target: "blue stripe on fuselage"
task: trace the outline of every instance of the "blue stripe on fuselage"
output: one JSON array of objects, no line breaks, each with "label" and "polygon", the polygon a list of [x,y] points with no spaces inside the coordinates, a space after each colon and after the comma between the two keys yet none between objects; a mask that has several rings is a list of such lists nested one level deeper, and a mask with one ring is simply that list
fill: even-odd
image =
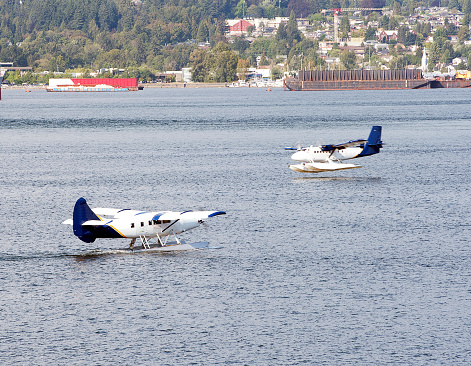
[{"label": "blue stripe on fuselage", "polygon": [[155,215],[152,219],[153,220],[159,220],[160,217],[166,213],[164,212],[160,213],[159,213]]}]

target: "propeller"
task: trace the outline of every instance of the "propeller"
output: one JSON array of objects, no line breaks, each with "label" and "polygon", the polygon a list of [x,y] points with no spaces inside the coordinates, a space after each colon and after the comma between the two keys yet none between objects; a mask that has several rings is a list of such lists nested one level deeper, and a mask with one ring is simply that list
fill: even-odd
[{"label": "propeller", "polygon": [[321,147],[321,146],[325,145],[325,141],[321,138],[318,138],[316,141],[316,145],[317,147]]}]

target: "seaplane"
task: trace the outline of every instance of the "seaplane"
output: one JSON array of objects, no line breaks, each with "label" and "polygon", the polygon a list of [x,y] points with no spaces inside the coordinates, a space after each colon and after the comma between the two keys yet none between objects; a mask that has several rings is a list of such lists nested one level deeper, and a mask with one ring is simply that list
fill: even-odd
[{"label": "seaplane", "polygon": [[342,170],[348,169],[361,168],[361,166],[351,163],[345,163],[342,161],[371,155],[379,153],[383,145],[381,138],[382,126],[373,126],[367,140],[362,139],[354,140],[339,144],[333,145],[323,145],[304,147],[288,147],[284,150],[297,150],[291,157],[295,161],[300,162],[300,164],[290,164],[289,168],[297,172],[308,173],[315,173]]},{"label": "seaplane", "polygon": [[[131,238],[130,247],[123,249],[135,252],[140,251],[175,251],[197,249],[201,249],[208,246],[208,242],[186,243],[180,240],[177,235],[197,227],[209,218],[220,215],[224,215],[225,211],[186,211],[182,212],[162,211],[152,212],[127,209],[101,208],[90,208],[85,199],[81,197],[76,201],[73,212],[73,219],[64,220],[63,224],[72,224],[74,235],[84,242],[92,243],[98,238]],[[134,245],[139,238],[141,245]],[[175,241],[168,241],[172,236]],[[150,241],[155,238],[155,242]]]}]

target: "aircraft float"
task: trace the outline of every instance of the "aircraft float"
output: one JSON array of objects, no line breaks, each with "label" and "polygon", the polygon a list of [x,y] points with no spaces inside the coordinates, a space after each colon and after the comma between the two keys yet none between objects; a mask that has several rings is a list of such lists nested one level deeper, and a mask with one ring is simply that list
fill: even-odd
[{"label": "aircraft float", "polygon": [[350,163],[343,163],[342,161],[371,155],[379,153],[382,146],[381,136],[382,126],[373,126],[367,140],[362,139],[354,140],[339,144],[333,145],[324,145],[305,147],[289,147],[284,150],[298,150],[290,157],[296,161],[301,162],[301,164],[290,164],[289,168],[297,172],[310,173],[315,173],[348,169],[361,168],[361,166]]},{"label": "aircraft float", "polygon": [[[199,249],[209,246],[207,242],[202,242],[187,244],[179,240],[177,235],[199,226],[205,219],[225,214],[225,211],[187,211],[181,212],[163,211],[151,212],[126,209],[102,208],[90,208],[83,197],[77,200],[73,212],[73,218],[62,223],[72,225],[74,234],[81,240],[87,243],[92,243],[98,238],[130,238],[131,242],[128,249],[134,251],[165,251]],[[134,247],[136,239],[140,239],[142,246]],[[171,236],[175,237],[175,242],[168,241]],[[152,238],[156,238],[156,243],[151,243]]]}]

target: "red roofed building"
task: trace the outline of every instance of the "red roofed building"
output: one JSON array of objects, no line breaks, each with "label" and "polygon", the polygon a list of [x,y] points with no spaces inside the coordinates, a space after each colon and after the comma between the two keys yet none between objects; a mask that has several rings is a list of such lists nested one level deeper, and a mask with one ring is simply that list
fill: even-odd
[{"label": "red roofed building", "polygon": [[254,25],[250,22],[243,19],[240,19],[229,25],[230,33],[232,35],[242,34],[246,34],[247,32],[248,27],[254,27]]}]

